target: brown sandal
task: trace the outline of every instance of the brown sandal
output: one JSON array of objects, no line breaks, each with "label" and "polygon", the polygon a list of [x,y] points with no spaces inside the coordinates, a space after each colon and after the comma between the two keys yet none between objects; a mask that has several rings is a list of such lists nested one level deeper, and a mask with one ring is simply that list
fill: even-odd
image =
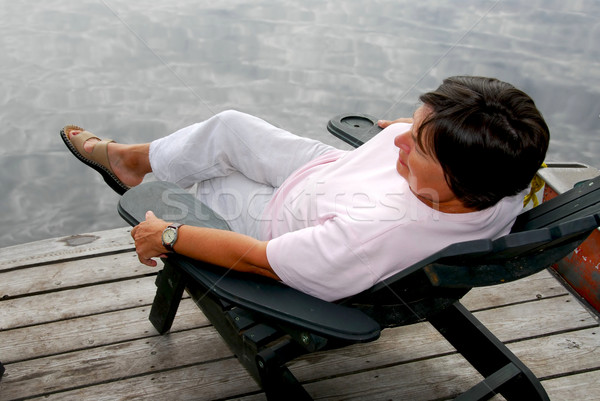
[{"label": "brown sandal", "polygon": [[[60,132],[61,137],[71,152],[82,162],[99,172],[102,176],[107,184],[120,195],[124,194],[130,187],[121,182],[111,168],[108,158],[108,144],[115,141],[111,140],[102,140],[93,134],[75,125],[67,125]],[[91,138],[96,138],[100,140],[95,144],[91,153],[84,151],[84,143]],[[69,137],[69,132],[74,131],[83,131],[73,137]]]}]

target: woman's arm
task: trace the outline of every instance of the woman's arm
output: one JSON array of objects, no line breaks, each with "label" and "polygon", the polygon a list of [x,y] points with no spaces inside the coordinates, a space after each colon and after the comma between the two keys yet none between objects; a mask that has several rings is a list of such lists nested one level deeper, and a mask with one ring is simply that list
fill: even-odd
[{"label": "woman's arm", "polygon": [[[185,225],[179,228],[178,238],[173,247],[176,253],[202,261],[239,271],[263,275],[275,279],[279,279],[270,266],[266,254],[267,241],[260,241],[248,236],[234,232],[210,228]],[[152,258],[165,256],[167,251],[162,244],[162,232],[170,224],[165,221],[156,217],[150,210],[146,215],[146,220],[132,229],[131,234],[135,242],[137,254],[140,262],[150,266],[156,266],[156,262]]]}]

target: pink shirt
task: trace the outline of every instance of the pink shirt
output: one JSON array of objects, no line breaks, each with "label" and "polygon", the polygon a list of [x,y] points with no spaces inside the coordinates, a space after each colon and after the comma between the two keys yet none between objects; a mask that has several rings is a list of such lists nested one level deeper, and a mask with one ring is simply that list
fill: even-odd
[{"label": "pink shirt", "polygon": [[422,203],[410,190],[407,181],[396,172],[398,150],[393,143],[394,137],[410,128],[408,124],[393,124],[355,151],[334,151],[317,158],[292,174],[277,191],[263,214],[262,238],[268,240],[267,257],[272,268],[285,284],[304,292],[329,301],[340,299],[360,292],[452,243],[481,238],[494,238],[508,233],[517,215],[521,211],[524,192],[516,196],[505,198],[493,207],[472,213],[450,214],[437,211]]}]

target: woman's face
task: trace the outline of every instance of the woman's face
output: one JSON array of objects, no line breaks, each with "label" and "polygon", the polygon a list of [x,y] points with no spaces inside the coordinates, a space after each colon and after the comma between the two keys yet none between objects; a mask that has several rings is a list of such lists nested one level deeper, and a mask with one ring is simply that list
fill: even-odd
[{"label": "woman's face", "polygon": [[[464,207],[462,203],[454,194],[447,183],[441,166],[435,157],[430,155],[424,150],[419,147],[416,141],[416,133],[418,128],[432,111],[429,106],[423,105],[416,110],[413,116],[413,125],[409,130],[397,136],[394,141],[395,146],[399,148],[399,156],[396,166],[398,173],[408,181],[411,191],[423,202],[433,208],[444,212],[453,213],[469,212],[473,210]],[[428,135],[425,130],[421,135]]]}]

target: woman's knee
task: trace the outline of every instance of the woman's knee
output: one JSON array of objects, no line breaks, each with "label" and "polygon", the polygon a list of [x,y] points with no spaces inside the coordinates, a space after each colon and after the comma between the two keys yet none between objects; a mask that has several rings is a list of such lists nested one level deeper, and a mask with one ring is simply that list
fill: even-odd
[{"label": "woman's knee", "polygon": [[219,119],[222,122],[234,121],[238,121],[241,119],[248,117],[249,115],[233,109],[229,109],[221,112],[215,115],[215,117]]}]

